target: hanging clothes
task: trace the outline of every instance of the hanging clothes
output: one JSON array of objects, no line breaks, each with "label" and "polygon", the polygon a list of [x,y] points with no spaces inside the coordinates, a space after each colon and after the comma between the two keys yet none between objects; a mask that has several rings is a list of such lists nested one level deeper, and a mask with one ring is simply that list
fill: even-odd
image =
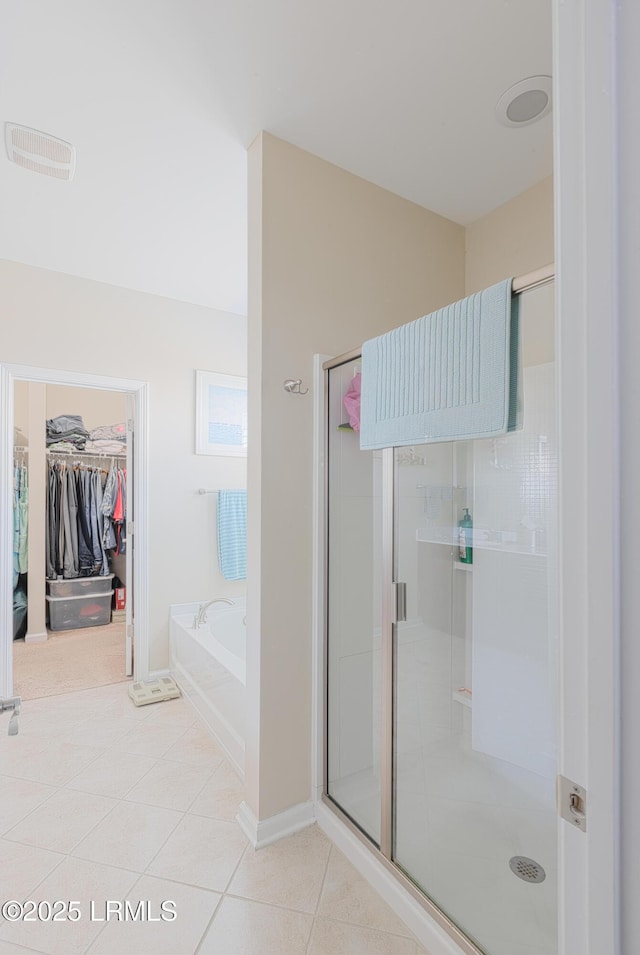
[{"label": "hanging clothes", "polygon": [[102,536],[103,544],[106,549],[115,549],[117,543],[112,518],[115,506],[118,487],[117,467],[112,466],[108,475],[103,492],[102,512],[103,518],[103,525]]},{"label": "hanging clothes", "polygon": [[58,471],[60,466],[54,462],[49,462],[47,477],[46,535],[46,577],[54,579],[63,573],[58,561],[58,551],[60,516],[60,496],[59,492],[60,482]]},{"label": "hanging clothes", "polygon": [[25,464],[16,462],[14,466],[14,485],[13,508],[14,531],[13,538],[13,639],[18,639],[25,635],[27,627],[27,597],[26,593],[28,561],[28,470]]},{"label": "hanging clothes", "polygon": [[47,577],[54,579],[60,577],[68,579],[80,576],[103,576],[109,573],[108,545],[104,538],[104,494],[103,483],[106,473],[102,469],[78,463],[70,466],[66,462],[50,460],[48,466],[46,565]]},{"label": "hanging clothes", "polygon": [[103,545],[110,549],[115,549],[116,555],[126,555],[126,469],[113,466],[109,474],[104,489],[102,505],[103,522]]},{"label": "hanging clothes", "polygon": [[66,485],[65,507],[63,516],[64,528],[64,543],[63,576],[68,579],[79,577],[78,515],[78,499],[76,478],[73,469],[66,468],[64,478]]},{"label": "hanging clothes", "polygon": [[13,565],[14,573],[13,588],[17,586],[19,575],[27,572],[28,562],[27,554],[28,536],[28,473],[26,465],[17,463],[14,467],[14,490],[13,507],[14,525],[13,548]]}]

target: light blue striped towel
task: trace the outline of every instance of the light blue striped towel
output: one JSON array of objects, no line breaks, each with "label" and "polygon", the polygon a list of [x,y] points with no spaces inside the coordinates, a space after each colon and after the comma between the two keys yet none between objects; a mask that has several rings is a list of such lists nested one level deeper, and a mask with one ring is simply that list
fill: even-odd
[{"label": "light blue striped towel", "polygon": [[219,490],[218,494],[217,511],[218,556],[220,570],[223,577],[228,580],[246,579],[246,547],[247,503],[246,490]]},{"label": "light blue striped towel", "polygon": [[520,426],[518,297],[511,295],[512,280],[508,279],[458,302],[366,342],[362,350],[361,450],[486,437],[504,433]]}]

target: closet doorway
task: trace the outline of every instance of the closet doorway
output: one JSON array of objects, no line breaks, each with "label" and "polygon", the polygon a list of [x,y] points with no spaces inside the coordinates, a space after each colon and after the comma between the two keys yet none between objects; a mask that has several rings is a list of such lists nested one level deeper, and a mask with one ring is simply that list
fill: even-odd
[{"label": "closet doorway", "polygon": [[146,416],[146,383],[5,365],[1,367],[5,415],[2,422],[3,523],[0,547],[3,628],[1,661],[2,695],[18,695],[27,700],[140,678],[148,673],[146,630],[146,575],[141,572],[145,494],[140,479],[146,470],[142,429]]}]

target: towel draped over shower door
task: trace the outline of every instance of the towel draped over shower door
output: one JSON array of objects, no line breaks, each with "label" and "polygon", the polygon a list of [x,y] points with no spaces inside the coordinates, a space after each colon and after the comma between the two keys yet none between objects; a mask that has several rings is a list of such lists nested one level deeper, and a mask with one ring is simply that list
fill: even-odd
[{"label": "towel draped over shower door", "polygon": [[471,296],[364,343],[362,353],[362,385],[360,446],[363,450],[488,437],[515,430],[520,426],[520,357],[518,297],[511,294],[512,279],[508,279]]}]

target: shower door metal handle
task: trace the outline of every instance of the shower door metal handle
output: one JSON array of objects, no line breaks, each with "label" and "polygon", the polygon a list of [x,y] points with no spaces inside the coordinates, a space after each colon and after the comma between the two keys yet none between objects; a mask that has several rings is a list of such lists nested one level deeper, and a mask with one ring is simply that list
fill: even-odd
[{"label": "shower door metal handle", "polygon": [[395,605],[394,620],[395,623],[406,621],[406,583],[402,582],[394,582],[394,601]]}]

